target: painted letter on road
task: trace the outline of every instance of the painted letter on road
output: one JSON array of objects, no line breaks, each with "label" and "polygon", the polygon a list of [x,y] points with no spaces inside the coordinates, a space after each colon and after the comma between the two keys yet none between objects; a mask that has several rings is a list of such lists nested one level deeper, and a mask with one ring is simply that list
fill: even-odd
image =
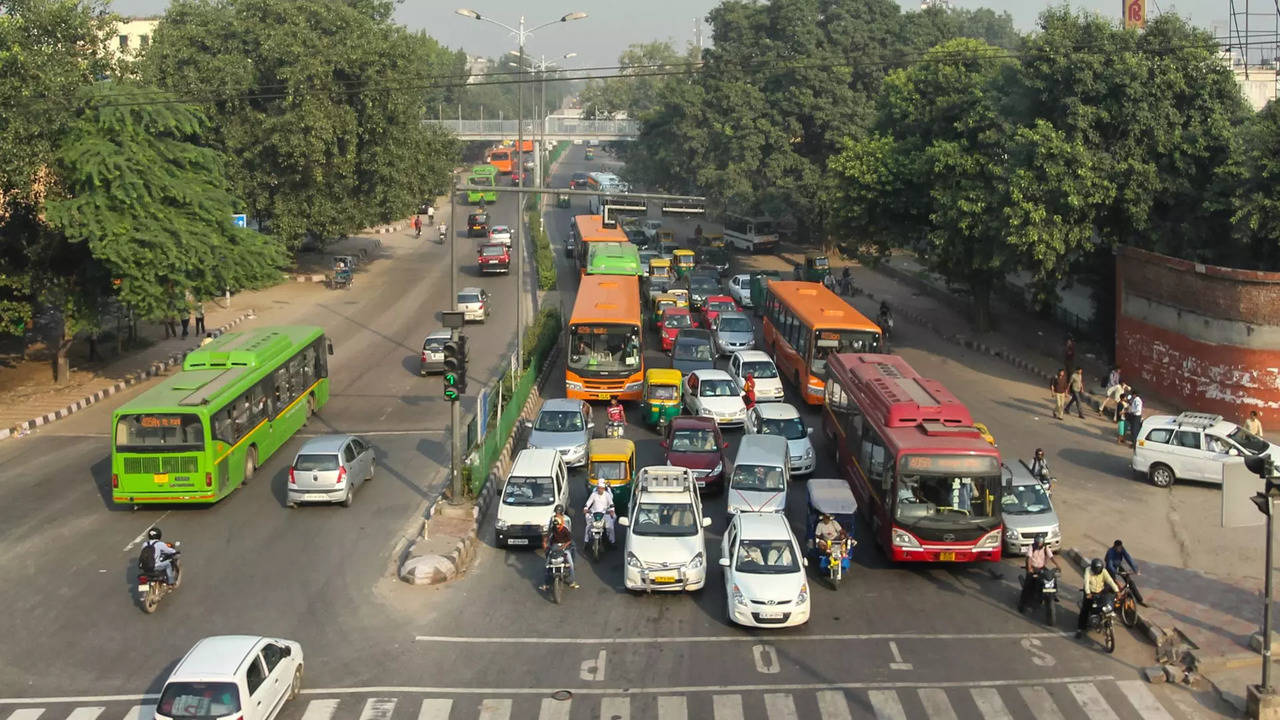
[{"label": "painted letter on road", "polygon": [[606,650],[601,650],[595,659],[589,659],[581,663],[580,676],[581,680],[599,682],[605,679]]}]

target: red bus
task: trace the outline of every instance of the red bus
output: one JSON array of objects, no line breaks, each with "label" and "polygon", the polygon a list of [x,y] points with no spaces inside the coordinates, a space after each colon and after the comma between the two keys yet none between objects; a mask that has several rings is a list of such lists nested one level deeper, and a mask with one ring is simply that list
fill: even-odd
[{"label": "red bus", "polygon": [[823,421],[824,432],[835,450],[836,460],[871,524],[876,538],[892,560],[962,562],[982,560],[998,561],[1001,557],[1002,520],[1001,515],[1002,467],[998,451],[980,435],[967,408],[938,381],[922,377],[899,356],[849,353],[828,356]]}]

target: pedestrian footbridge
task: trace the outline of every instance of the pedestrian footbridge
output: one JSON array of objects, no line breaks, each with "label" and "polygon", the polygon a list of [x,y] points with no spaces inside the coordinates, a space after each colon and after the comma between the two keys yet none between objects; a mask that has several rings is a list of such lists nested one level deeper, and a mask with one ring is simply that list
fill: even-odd
[{"label": "pedestrian footbridge", "polygon": [[[640,122],[635,120],[600,120],[555,116],[550,116],[544,121],[524,120],[523,137],[530,139],[541,136],[550,142],[595,140],[604,141],[635,140],[639,132]],[[426,121],[445,128],[464,140],[503,140],[516,138],[520,128],[517,120],[488,120],[443,119]]]}]

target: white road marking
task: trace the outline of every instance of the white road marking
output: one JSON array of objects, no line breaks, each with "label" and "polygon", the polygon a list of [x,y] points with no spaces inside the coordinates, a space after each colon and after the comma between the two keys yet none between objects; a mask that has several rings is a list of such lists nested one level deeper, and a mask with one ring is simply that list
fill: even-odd
[{"label": "white road marking", "polygon": [[798,720],[798,716],[792,695],[788,693],[765,693],[764,698],[766,713],[770,720]]},{"label": "white road marking", "polygon": [[1065,720],[1045,688],[1037,686],[1019,688],[1020,693],[1032,712],[1032,716],[1040,720]]},{"label": "white road marking", "polygon": [[13,711],[9,716],[7,720],[36,720],[44,713],[44,708],[26,708]]},{"label": "white road marking", "polygon": [[740,695],[713,695],[713,712],[714,720],[743,720],[744,716],[742,699]]},{"label": "white road marking", "polygon": [[756,669],[759,673],[766,674],[777,674],[780,670],[780,666],[776,652],[772,646],[763,644],[759,644],[752,647],[752,654]]},{"label": "white road marking", "polygon": [[431,698],[422,700],[418,716],[418,720],[449,720],[453,701],[447,698]]},{"label": "white road marking", "polygon": [[172,511],[166,511],[157,519],[143,529],[141,533],[122,549],[122,552],[128,552],[134,547],[144,542],[147,538],[147,532],[166,518]]},{"label": "white road marking", "polygon": [[1147,686],[1145,682],[1140,680],[1116,681],[1116,684],[1144,720],[1172,720],[1172,716],[1162,706]]},{"label": "white road marking", "polygon": [[657,698],[658,716],[658,720],[688,720],[687,702],[685,697],[681,696],[661,696]]},{"label": "white road marking", "polygon": [[543,698],[541,702],[538,720],[570,720],[571,700],[565,700],[561,701],[553,698]]},{"label": "white road marking", "polygon": [[1020,643],[1032,656],[1032,662],[1037,665],[1043,667],[1053,666],[1056,662],[1054,657],[1041,649],[1042,645],[1040,639],[1029,637],[1021,640]]},{"label": "white road marking", "polygon": [[919,698],[926,711],[926,716],[933,720],[957,720],[957,717],[944,690],[933,688],[918,689]]},{"label": "white road marking", "polygon": [[124,716],[124,720],[153,720],[156,705],[152,704],[134,705]]},{"label": "white road marking", "polygon": [[[700,643],[756,642],[759,638],[746,635],[721,636],[647,637],[621,638],[612,637],[592,638],[540,637],[490,637],[421,635],[414,638],[416,642],[467,644],[569,644],[592,645],[633,644]],[[770,642],[877,640],[981,640],[1020,639],[1032,637],[1060,638],[1074,633],[1068,632],[1015,633],[962,633],[916,634],[905,633],[800,635],[771,637]]]},{"label": "white road marking", "polygon": [[896,692],[887,690],[875,690],[867,693],[877,720],[906,720],[906,716]]},{"label": "white road marking", "polygon": [[890,664],[890,669],[895,670],[912,670],[914,666],[910,663],[904,663],[898,647],[896,641],[889,641],[889,647],[894,659]]},{"label": "white road marking", "polygon": [[340,701],[336,699],[322,699],[310,701],[307,705],[301,720],[330,720],[336,712]]},{"label": "white road marking", "polygon": [[67,720],[95,720],[105,709],[105,707],[99,706],[92,706],[90,707],[82,707],[76,708],[68,715]]},{"label": "white road marking", "polygon": [[630,702],[628,697],[624,696],[606,696],[601,699],[600,709],[599,720],[630,720]]},{"label": "white road marking", "polygon": [[397,704],[397,700],[393,698],[369,698],[364,705],[358,720],[390,720],[395,710]]},{"label": "white road marking", "polygon": [[513,702],[509,699],[484,699],[480,705],[479,720],[509,720]]},{"label": "white road marking", "polygon": [[997,690],[990,688],[971,688],[970,693],[984,720],[1012,720],[1012,717]]},{"label": "white road marking", "polygon": [[1112,711],[1109,705],[1095,686],[1091,684],[1073,683],[1068,686],[1072,694],[1085,712],[1087,716],[1094,720],[1119,720],[1118,716]]},{"label": "white road marking", "polygon": [[604,680],[605,676],[606,660],[606,650],[600,650],[596,658],[583,661],[580,666],[580,680],[599,682]]},{"label": "white road marking", "polygon": [[44,697],[38,698],[0,698],[0,704],[7,705],[22,705],[68,703],[80,703],[126,701],[159,700],[159,694],[136,694],[132,695],[81,696]]},{"label": "white road marking", "polygon": [[826,690],[817,692],[817,702],[822,720],[852,720],[847,701],[843,691]]}]

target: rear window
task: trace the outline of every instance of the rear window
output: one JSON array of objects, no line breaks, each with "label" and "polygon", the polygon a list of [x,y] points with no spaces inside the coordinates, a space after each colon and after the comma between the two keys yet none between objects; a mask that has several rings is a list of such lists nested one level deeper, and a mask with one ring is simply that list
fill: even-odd
[{"label": "rear window", "polygon": [[115,438],[117,450],[131,451],[197,449],[203,448],[203,427],[198,415],[190,414],[147,413],[122,416],[117,420]]},{"label": "rear window", "polygon": [[339,469],[338,455],[336,454],[301,454],[296,457],[293,468],[298,471],[333,471]]},{"label": "rear window", "polygon": [[437,337],[435,338],[428,338],[424,343],[424,349],[429,350],[441,350],[448,339],[441,337]]},{"label": "rear window", "polygon": [[487,224],[488,220],[487,215],[480,214],[482,215],[474,215],[470,217],[470,223],[474,225],[483,224]]},{"label": "rear window", "polygon": [[1173,435],[1173,430],[1166,428],[1155,428],[1148,433],[1145,440],[1149,442],[1166,444],[1169,443]]},{"label": "rear window", "polygon": [[470,293],[459,294],[458,299],[459,303],[463,304],[480,303],[481,299],[478,294]]},{"label": "rear window", "polygon": [[499,257],[505,254],[505,248],[501,247],[485,246],[487,247],[482,248],[482,255],[487,256],[494,256]]},{"label": "rear window", "polygon": [[238,687],[234,683],[224,682],[174,682],[166,685],[156,708],[156,713],[174,718],[217,718],[239,713],[241,709]]}]

